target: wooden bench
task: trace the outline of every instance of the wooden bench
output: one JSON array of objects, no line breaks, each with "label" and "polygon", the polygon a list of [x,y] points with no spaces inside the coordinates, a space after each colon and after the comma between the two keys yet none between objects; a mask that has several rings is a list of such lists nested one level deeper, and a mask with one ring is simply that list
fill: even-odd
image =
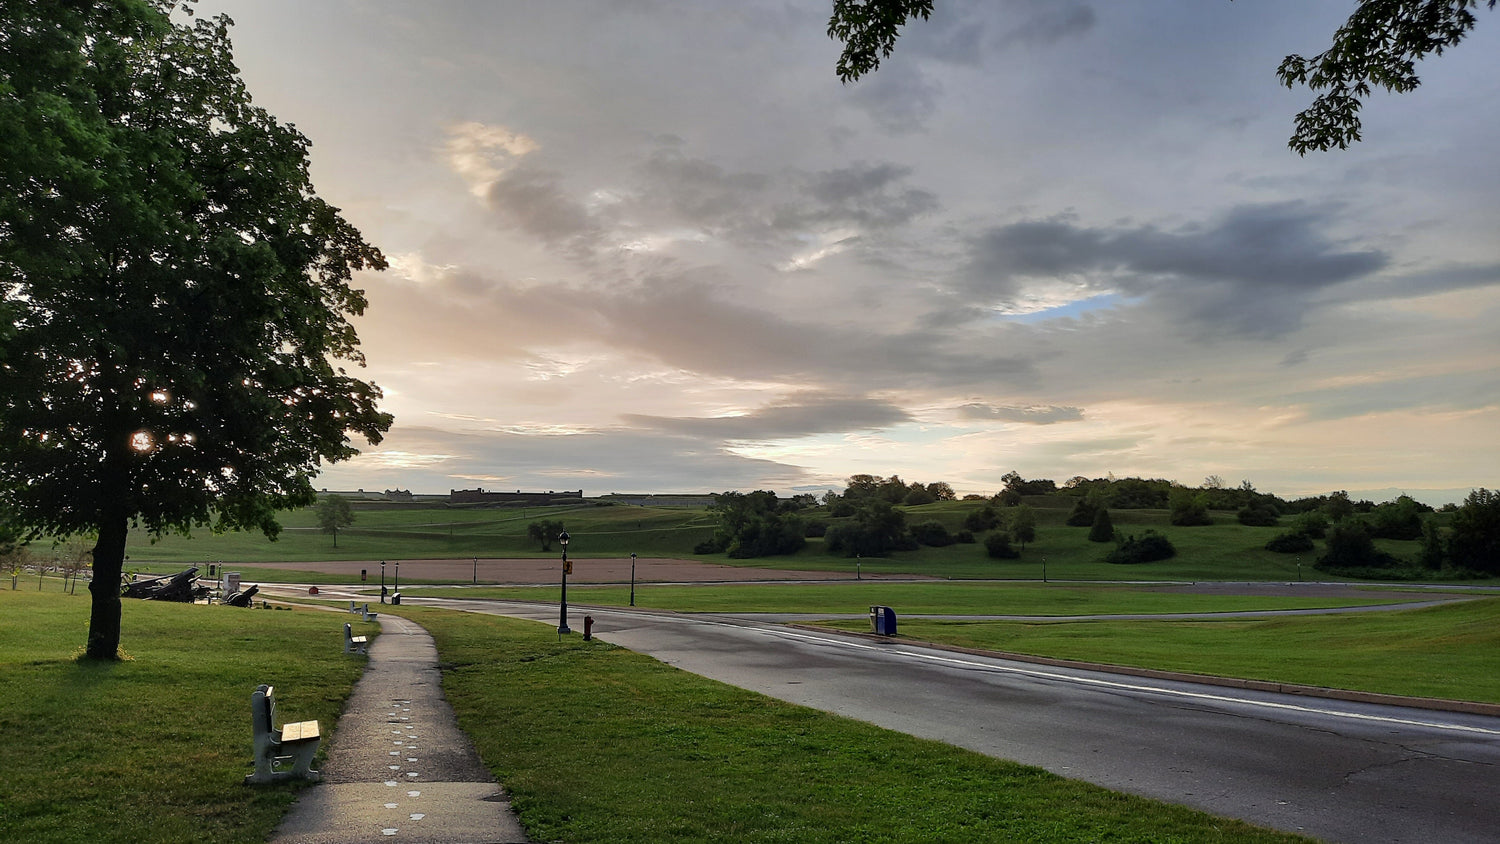
[{"label": "wooden bench", "polygon": [[[262,683],[251,696],[255,772],[245,777],[245,784],[258,784],[290,779],[320,780],[320,774],[311,767],[321,739],[318,721],[308,721],[286,724],[279,730],[275,729],[275,708],[274,688]],[[291,769],[277,770],[289,764]]]},{"label": "wooden bench", "polygon": [[344,653],[354,653],[365,654],[368,642],[366,636],[354,636],[352,632],[352,625],[347,622],[344,626],[344,636],[345,640]]},{"label": "wooden bench", "polygon": [[363,621],[370,622],[376,620],[378,614],[370,612],[368,603],[365,603],[363,609]]}]

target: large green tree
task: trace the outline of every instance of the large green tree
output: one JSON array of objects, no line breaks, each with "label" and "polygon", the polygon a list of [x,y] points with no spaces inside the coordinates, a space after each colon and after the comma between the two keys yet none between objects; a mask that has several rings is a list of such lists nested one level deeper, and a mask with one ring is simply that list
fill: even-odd
[{"label": "large green tree", "polygon": [[0,290],[9,318],[0,347],[0,504],[33,534],[67,536],[97,531],[87,656],[116,659],[120,636],[120,580],[128,529],[136,524],[155,534],[201,526],[278,533],[277,511],[314,503],[312,480],[321,465],[356,455],[351,434],[377,443],[393,420],[377,409],[378,388],[347,374],[342,363],[363,363],[350,317],[362,313],[367,300],[351,283],[353,271],[385,268],[383,256],[314,191],[308,175],[308,139],[253,104],[231,58],[228,18],[192,19],[190,6],[165,0],[0,1]]},{"label": "large green tree", "polygon": [[[1499,0],[1358,0],[1355,10],[1334,35],[1329,49],[1310,58],[1289,54],[1276,71],[1282,83],[1290,88],[1302,84],[1322,93],[1298,116],[1289,146],[1299,154],[1345,147],[1361,138],[1359,112],[1363,101],[1376,86],[1398,93],[1411,91],[1420,84],[1414,64],[1428,55],[1456,46],[1477,24],[1472,10],[1482,5],[1493,9]],[[840,79],[848,83],[878,69],[881,61],[892,53],[901,29],[910,19],[928,19],[934,10],[934,0],[834,0],[827,35],[845,45],[835,69]]]}]

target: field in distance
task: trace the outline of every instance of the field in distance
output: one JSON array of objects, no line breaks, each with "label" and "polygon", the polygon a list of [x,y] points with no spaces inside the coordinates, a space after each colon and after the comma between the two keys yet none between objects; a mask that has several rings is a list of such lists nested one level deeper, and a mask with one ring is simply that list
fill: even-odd
[{"label": "field in distance", "polygon": [[[722,554],[695,554],[693,549],[715,533],[716,514],[703,508],[665,508],[602,504],[586,500],[582,505],[517,508],[457,508],[444,505],[355,505],[355,523],[333,536],[320,532],[313,508],[282,514],[283,533],[275,543],[256,533],[214,534],[202,530],[189,538],[169,535],[154,543],[144,532],[133,532],[128,549],[130,569],[152,571],[179,565],[218,562],[287,562],[341,560],[510,559],[559,557],[557,544],[545,551],[526,534],[529,523],[544,520],[562,521],[572,538],[568,554],[575,559],[628,557],[690,559],[740,566],[856,574],[909,574],[943,578],[1053,580],[1326,580],[1335,579],[1311,568],[1322,548],[1299,555],[1268,552],[1264,544],[1286,528],[1239,525],[1233,513],[1215,512],[1213,526],[1172,527],[1166,510],[1115,510],[1110,512],[1121,535],[1152,529],[1167,535],[1178,551],[1174,558],[1147,564],[1119,565],[1103,562],[1114,543],[1089,542],[1087,529],[1063,524],[1074,499],[1064,496],[1032,496],[1025,502],[1036,511],[1037,535],[1014,560],[991,560],[981,542],[894,552],[889,557],[856,559],[827,552],[820,538],[810,538],[807,547],[792,555],[733,561]],[[904,508],[909,525],[933,519],[958,532],[966,516],[985,502],[949,501]],[[1377,540],[1377,546],[1401,558],[1414,559],[1419,550],[1417,541]],[[804,511],[808,518],[836,525],[819,507]]]}]

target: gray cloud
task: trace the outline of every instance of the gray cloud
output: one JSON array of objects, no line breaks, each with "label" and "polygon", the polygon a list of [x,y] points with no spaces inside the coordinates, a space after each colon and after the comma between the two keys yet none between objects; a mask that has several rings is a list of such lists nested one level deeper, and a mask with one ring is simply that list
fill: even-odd
[{"label": "gray cloud", "polygon": [[1249,334],[1274,335],[1296,328],[1315,291],[1367,277],[1388,265],[1389,257],[1379,250],[1350,250],[1322,233],[1333,220],[1335,209],[1292,202],[1234,207],[1215,223],[1165,231],[1149,226],[1130,228],[1085,228],[1065,219],[1021,222],[993,228],[973,238],[965,276],[970,288],[998,303],[1013,303],[1029,282],[1039,279],[1064,279],[1095,290],[1116,290],[1130,296],[1158,295],[1158,305],[1188,319]]},{"label": "gray cloud", "polygon": [[1011,4],[1014,21],[994,42],[997,48],[1019,45],[1034,46],[1049,46],[1068,38],[1079,36],[1093,29],[1096,22],[1096,16],[1091,6],[1072,0],[1025,0]]},{"label": "gray cloud", "polygon": [[[771,482],[784,487],[817,480],[801,467],[768,460],[744,457],[705,443],[702,439],[670,433],[602,428],[564,434],[523,433],[479,428],[456,430],[398,424],[380,446],[365,449],[360,459],[363,466],[358,484],[341,483],[341,466],[331,467],[318,482],[320,486],[374,489],[398,486],[426,491],[445,491],[453,488],[584,489],[587,495],[636,491],[703,491],[707,489],[753,488]],[[406,461],[407,454],[442,455],[442,460],[425,460],[415,465]]]},{"label": "gray cloud", "polygon": [[524,231],[575,255],[586,255],[593,249],[600,235],[598,223],[583,205],[570,197],[559,173],[522,163],[498,177],[487,189],[486,198],[491,208]]},{"label": "gray cloud", "polygon": [[622,418],[631,425],[708,439],[742,441],[760,441],[803,437],[818,434],[876,430],[911,420],[910,414],[896,404],[876,399],[808,394],[793,395],[789,400],[738,416],[722,417],[667,417],[640,415],[628,415]]},{"label": "gray cloud", "polygon": [[911,173],[911,168],[888,164],[872,165],[860,162],[848,167],[814,173],[807,176],[804,192],[818,203],[812,207],[789,209],[783,218],[784,225],[804,225],[808,221],[827,223],[850,223],[872,228],[886,228],[904,225],[916,217],[936,209],[938,205],[935,195],[928,191],[914,188],[902,188],[898,183]]},{"label": "gray cloud", "polygon": [[939,81],[911,64],[887,63],[877,72],[862,79],[852,91],[851,100],[864,111],[879,128],[892,135],[903,135],[923,131],[926,123],[937,110],[943,87]]},{"label": "gray cloud", "polygon": [[1083,410],[1077,407],[1059,406],[1030,406],[1002,405],[998,406],[975,402],[962,405],[959,409],[961,415],[967,419],[994,420],[1042,425],[1083,420]]},{"label": "gray cloud", "polygon": [[1488,369],[1483,371],[1448,373],[1415,377],[1387,379],[1340,387],[1326,387],[1313,391],[1290,393],[1285,398],[1286,403],[1304,406],[1309,418],[1322,421],[1421,408],[1453,412],[1500,407],[1500,374]]}]

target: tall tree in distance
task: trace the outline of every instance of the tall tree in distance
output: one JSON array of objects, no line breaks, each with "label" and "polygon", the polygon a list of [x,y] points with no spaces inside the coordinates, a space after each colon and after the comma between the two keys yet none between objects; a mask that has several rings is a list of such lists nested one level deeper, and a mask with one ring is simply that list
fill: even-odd
[{"label": "tall tree in distance", "polygon": [[355,518],[349,501],[345,498],[338,495],[329,494],[322,497],[317,504],[316,513],[320,529],[323,533],[333,535],[333,546],[337,549],[337,537],[340,530],[353,524]]},{"label": "tall tree in distance", "polygon": [[[1276,74],[1289,89],[1301,83],[1320,93],[1311,106],[1298,114],[1289,147],[1300,155],[1335,148],[1344,149],[1361,138],[1360,106],[1376,85],[1397,93],[1409,92],[1421,84],[1414,65],[1430,53],[1438,54],[1458,44],[1477,24],[1472,9],[1484,5],[1493,9],[1500,0],[1358,0],[1355,10],[1334,34],[1330,49],[1308,59],[1296,54],[1285,57]],[[929,19],[934,9],[934,0],[834,0],[827,34],[844,45],[836,67],[837,76],[846,84],[878,69],[882,59],[891,56],[902,26],[912,19]]]},{"label": "tall tree in distance", "polygon": [[337,211],[315,195],[308,173],[308,139],[253,104],[231,58],[228,17],[193,20],[191,4],[160,0],[63,3],[0,1],[0,294],[10,318],[0,340],[0,505],[33,535],[69,536],[97,531],[87,657],[115,660],[120,640],[120,579],[129,527],[136,524],[155,534],[207,525],[214,530],[257,529],[275,538],[278,511],[315,503],[312,480],[322,464],[354,456],[351,434],[377,444],[393,420],[375,406],[380,390],[347,374],[340,362],[364,363],[350,318],[363,312],[367,300],[351,283],[355,270],[385,268],[384,258]]}]

